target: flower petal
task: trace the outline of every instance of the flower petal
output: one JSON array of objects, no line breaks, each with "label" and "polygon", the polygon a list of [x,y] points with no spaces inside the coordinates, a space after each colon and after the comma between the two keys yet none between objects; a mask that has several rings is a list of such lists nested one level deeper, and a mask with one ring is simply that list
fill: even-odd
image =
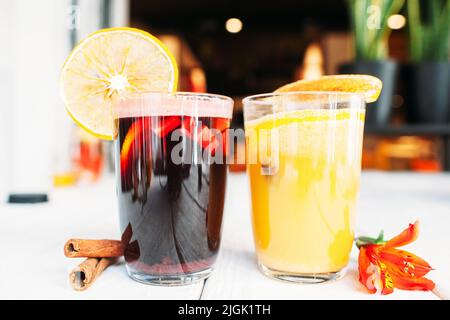
[{"label": "flower petal", "polygon": [[371,267],[372,265],[367,254],[366,248],[361,246],[358,259],[359,279],[359,281],[368,289],[370,293],[374,293],[376,292],[376,288],[374,284],[373,277],[372,278],[373,271]]},{"label": "flower petal", "polygon": [[431,266],[423,259],[412,253],[404,250],[400,250],[393,248],[383,248],[380,253],[380,258],[388,267],[391,273],[395,273],[401,276],[412,277],[422,277],[426,275],[429,271],[433,270]]},{"label": "flower petal", "polygon": [[376,262],[377,264],[377,268],[378,284],[382,295],[386,295],[392,293],[394,290],[394,284],[391,276],[389,272],[388,271],[387,267],[382,261],[378,259]]},{"label": "flower petal", "polygon": [[391,275],[388,271],[386,266],[381,263],[380,264],[380,276],[382,285],[382,289],[381,294],[384,295],[391,294],[394,290],[394,284],[393,279]]},{"label": "flower petal", "polygon": [[385,245],[385,247],[400,247],[408,244],[416,240],[418,236],[419,230],[419,222],[417,221],[413,224],[409,224],[409,227],[402,231],[400,234],[393,238],[388,241]]},{"label": "flower petal", "polygon": [[396,288],[404,290],[415,290],[430,291],[434,289],[435,285],[433,281],[423,277],[403,277],[393,274],[392,275],[393,281]]}]

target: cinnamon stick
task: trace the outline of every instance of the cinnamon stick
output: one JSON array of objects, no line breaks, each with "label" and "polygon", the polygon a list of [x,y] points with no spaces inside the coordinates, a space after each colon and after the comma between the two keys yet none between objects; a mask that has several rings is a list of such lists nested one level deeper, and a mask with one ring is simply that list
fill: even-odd
[{"label": "cinnamon stick", "polygon": [[99,275],[110,265],[114,263],[118,259],[114,258],[88,258],[82,263],[80,265],[73,269],[69,276],[69,280],[71,285],[74,290],[81,291],[85,290],[90,287]]},{"label": "cinnamon stick", "polygon": [[122,242],[118,240],[99,240],[77,239],[71,239],[66,242],[64,249],[64,253],[66,257],[73,258],[83,257],[86,258],[112,258],[119,257],[123,255],[123,249]]}]

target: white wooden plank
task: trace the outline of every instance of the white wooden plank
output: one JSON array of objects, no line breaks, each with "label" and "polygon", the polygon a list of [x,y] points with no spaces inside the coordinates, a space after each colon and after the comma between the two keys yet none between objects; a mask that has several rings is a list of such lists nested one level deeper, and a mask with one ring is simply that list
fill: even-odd
[{"label": "white wooden plank", "polygon": [[72,268],[82,261],[64,258],[63,245],[70,237],[107,238],[120,238],[119,232],[114,181],[110,176],[98,185],[56,190],[51,195],[51,200],[48,204],[30,205],[3,205],[0,209],[0,244],[1,248],[0,274],[5,275],[0,278],[0,299],[166,299],[199,299],[203,286],[203,282],[194,285],[182,287],[161,287],[144,285],[131,280],[126,274],[123,264],[108,268],[86,292],[76,292],[71,289],[67,281],[68,274]]},{"label": "white wooden plank", "polygon": [[[20,206],[0,205],[0,249],[3,254],[0,262],[0,273],[6,275],[0,279],[0,299],[20,298],[98,299],[197,299],[202,291],[202,283],[191,286],[170,288],[147,286],[131,281],[127,276],[123,266],[115,266],[108,269],[90,289],[81,293],[75,292],[67,285],[67,274],[79,261],[67,259],[62,254],[62,244],[71,237],[118,238],[118,232],[114,180],[110,177],[99,185],[57,190],[51,196],[51,203],[43,205]],[[445,298],[449,298],[450,246],[449,218],[450,198],[450,175],[436,175],[398,174],[369,172],[363,175],[357,227],[357,231],[375,235],[380,228],[384,228],[388,236],[394,235],[408,224],[418,218],[422,223],[421,235],[416,243],[407,248],[428,260],[436,270],[429,275],[438,284],[437,293]],[[250,207],[247,180],[244,174],[229,176],[222,251],[212,277],[207,282],[202,297],[206,299],[421,299],[432,299],[437,297],[430,293],[400,291],[388,296],[368,295],[358,283],[355,258],[358,251],[353,250],[353,258],[348,275],[340,281],[322,285],[303,285],[287,284],[264,277],[257,269],[254,258],[250,219]]]},{"label": "white wooden plank", "polygon": [[[352,260],[349,266],[347,275],[339,281],[317,285],[301,285],[285,283],[267,278],[257,270],[254,254],[251,231],[249,192],[247,179],[245,174],[231,174],[229,178],[227,193],[224,231],[222,251],[215,271],[210,279],[206,283],[202,298],[207,299],[437,299],[435,295],[429,292],[415,292],[396,290],[392,295],[384,296],[367,294],[363,287],[359,284],[358,279],[356,258],[358,253],[356,248],[352,253]],[[385,202],[386,193],[402,192],[404,187],[400,176],[387,174],[370,174],[363,174],[362,187],[358,224],[365,226],[365,230],[370,233],[376,233],[382,227],[386,227],[386,231],[397,232],[406,226],[412,220],[404,211],[402,215],[395,215],[396,205],[390,204]],[[435,244],[427,229],[440,222],[431,215],[421,217],[425,226],[424,231],[419,240],[419,246],[411,247],[419,254],[427,253],[431,263],[438,254],[432,256],[428,253],[434,248]],[[432,188],[427,195],[422,198],[423,206],[434,201]],[[398,184],[392,185],[392,190],[383,193],[384,185],[396,180]],[[397,206],[405,206],[404,210],[414,208],[411,203],[403,199],[404,203]],[[447,271],[444,275],[448,277],[450,266],[443,261]],[[377,194],[373,194],[373,188],[380,189]],[[378,204],[378,211],[373,208],[374,202]],[[419,183],[427,178],[419,178]],[[445,176],[441,179],[450,179]]]}]

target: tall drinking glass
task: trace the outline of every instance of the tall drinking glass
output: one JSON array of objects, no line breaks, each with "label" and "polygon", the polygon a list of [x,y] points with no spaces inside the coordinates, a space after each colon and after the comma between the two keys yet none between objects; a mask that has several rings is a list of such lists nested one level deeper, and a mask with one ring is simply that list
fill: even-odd
[{"label": "tall drinking glass", "polygon": [[223,138],[229,126],[232,114],[233,102],[230,98],[218,95],[187,93],[166,93],[150,92],[127,97],[115,107],[115,146],[117,186],[121,232],[127,271],[130,277],[138,281],[151,284],[170,285],[188,284],[209,276],[217,256],[221,237],[221,228],[226,181],[226,145]]},{"label": "tall drinking glass", "polygon": [[251,191],[253,231],[258,263],[263,273],[271,277],[289,281],[313,283],[336,279],[342,276],[349,259],[354,233],[355,208],[359,188],[365,103],[362,97],[354,94],[323,92],[290,92],[265,94],[248,97],[243,100],[248,170]]}]

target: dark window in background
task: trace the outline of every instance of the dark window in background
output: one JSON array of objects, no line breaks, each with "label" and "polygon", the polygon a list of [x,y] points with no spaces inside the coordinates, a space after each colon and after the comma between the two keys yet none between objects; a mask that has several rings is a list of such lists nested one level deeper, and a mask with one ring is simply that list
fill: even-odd
[{"label": "dark window in background", "polygon": [[[285,0],[257,0],[234,1],[217,0],[213,1],[201,0],[183,1],[177,0],[155,0],[149,1],[131,0],[131,24],[160,34],[169,33],[178,35],[185,39],[205,70],[209,92],[237,96],[272,91],[282,84],[292,81],[295,69],[301,64],[304,51],[307,45],[325,31],[346,30],[348,26],[345,0],[317,0],[313,1]],[[243,30],[236,34],[230,34],[224,29],[225,21],[232,17],[237,17],[243,21]]]}]

